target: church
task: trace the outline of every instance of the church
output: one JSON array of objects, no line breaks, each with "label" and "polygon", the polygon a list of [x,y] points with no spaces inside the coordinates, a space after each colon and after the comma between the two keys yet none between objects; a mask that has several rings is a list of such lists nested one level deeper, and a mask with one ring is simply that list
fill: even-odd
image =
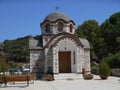
[{"label": "church", "polygon": [[30,71],[38,74],[53,73],[53,75],[58,75],[61,73],[70,73],[81,74],[83,68],[86,69],[87,72],[90,73],[90,46],[88,40],[84,38],[79,38],[74,34],[75,32],[75,24],[73,20],[72,20],[66,15],[60,12],[56,12],[58,11],[51,13],[45,17],[44,21],[41,23],[40,24],[41,30],[41,34],[39,38],[39,39],[30,38],[29,40],[30,58]]}]

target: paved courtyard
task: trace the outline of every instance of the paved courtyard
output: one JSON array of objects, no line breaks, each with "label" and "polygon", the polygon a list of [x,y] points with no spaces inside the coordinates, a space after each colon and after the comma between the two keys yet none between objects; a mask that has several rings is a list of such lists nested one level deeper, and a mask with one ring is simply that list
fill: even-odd
[{"label": "paved courtyard", "polygon": [[109,77],[108,80],[100,80],[99,76],[94,76],[94,79],[92,80],[86,80],[80,79],[82,80],[63,80],[47,81],[41,81],[37,80],[33,83],[35,84],[31,84],[28,86],[27,87],[25,83],[20,84],[16,83],[17,84],[13,85],[9,83],[8,86],[9,87],[1,87],[0,90],[120,90],[120,77]]}]

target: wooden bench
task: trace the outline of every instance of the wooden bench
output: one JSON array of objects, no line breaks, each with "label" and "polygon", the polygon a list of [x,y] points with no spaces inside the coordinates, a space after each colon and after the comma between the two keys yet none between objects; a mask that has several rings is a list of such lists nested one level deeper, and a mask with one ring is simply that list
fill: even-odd
[{"label": "wooden bench", "polygon": [[5,84],[6,87],[8,82],[13,82],[13,83],[17,82],[21,82],[26,81],[27,82],[27,86],[29,86],[29,81],[34,80],[36,79],[36,75],[34,74],[28,74],[24,75],[14,75],[2,76],[0,77],[0,81]]}]

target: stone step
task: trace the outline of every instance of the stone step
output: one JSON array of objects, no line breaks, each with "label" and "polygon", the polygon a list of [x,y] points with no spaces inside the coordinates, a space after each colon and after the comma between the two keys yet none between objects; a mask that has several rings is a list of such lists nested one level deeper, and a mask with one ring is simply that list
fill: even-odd
[{"label": "stone step", "polygon": [[79,79],[83,79],[83,78],[82,74],[70,73],[62,73],[54,75],[54,79],[57,80],[66,80]]}]

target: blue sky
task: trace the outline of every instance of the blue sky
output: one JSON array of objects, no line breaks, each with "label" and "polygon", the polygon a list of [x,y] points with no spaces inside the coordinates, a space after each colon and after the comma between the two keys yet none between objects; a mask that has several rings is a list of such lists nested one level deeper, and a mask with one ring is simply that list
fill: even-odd
[{"label": "blue sky", "polygon": [[28,35],[32,35],[33,36],[41,34],[40,24],[48,14],[49,14],[56,11],[54,7],[59,6],[59,12],[65,13],[68,16],[76,23],[76,27],[81,24],[86,20],[96,19],[95,20],[100,24],[103,22],[113,14],[120,11],[120,0],[0,0],[0,42],[2,42],[5,40],[11,40]]}]

